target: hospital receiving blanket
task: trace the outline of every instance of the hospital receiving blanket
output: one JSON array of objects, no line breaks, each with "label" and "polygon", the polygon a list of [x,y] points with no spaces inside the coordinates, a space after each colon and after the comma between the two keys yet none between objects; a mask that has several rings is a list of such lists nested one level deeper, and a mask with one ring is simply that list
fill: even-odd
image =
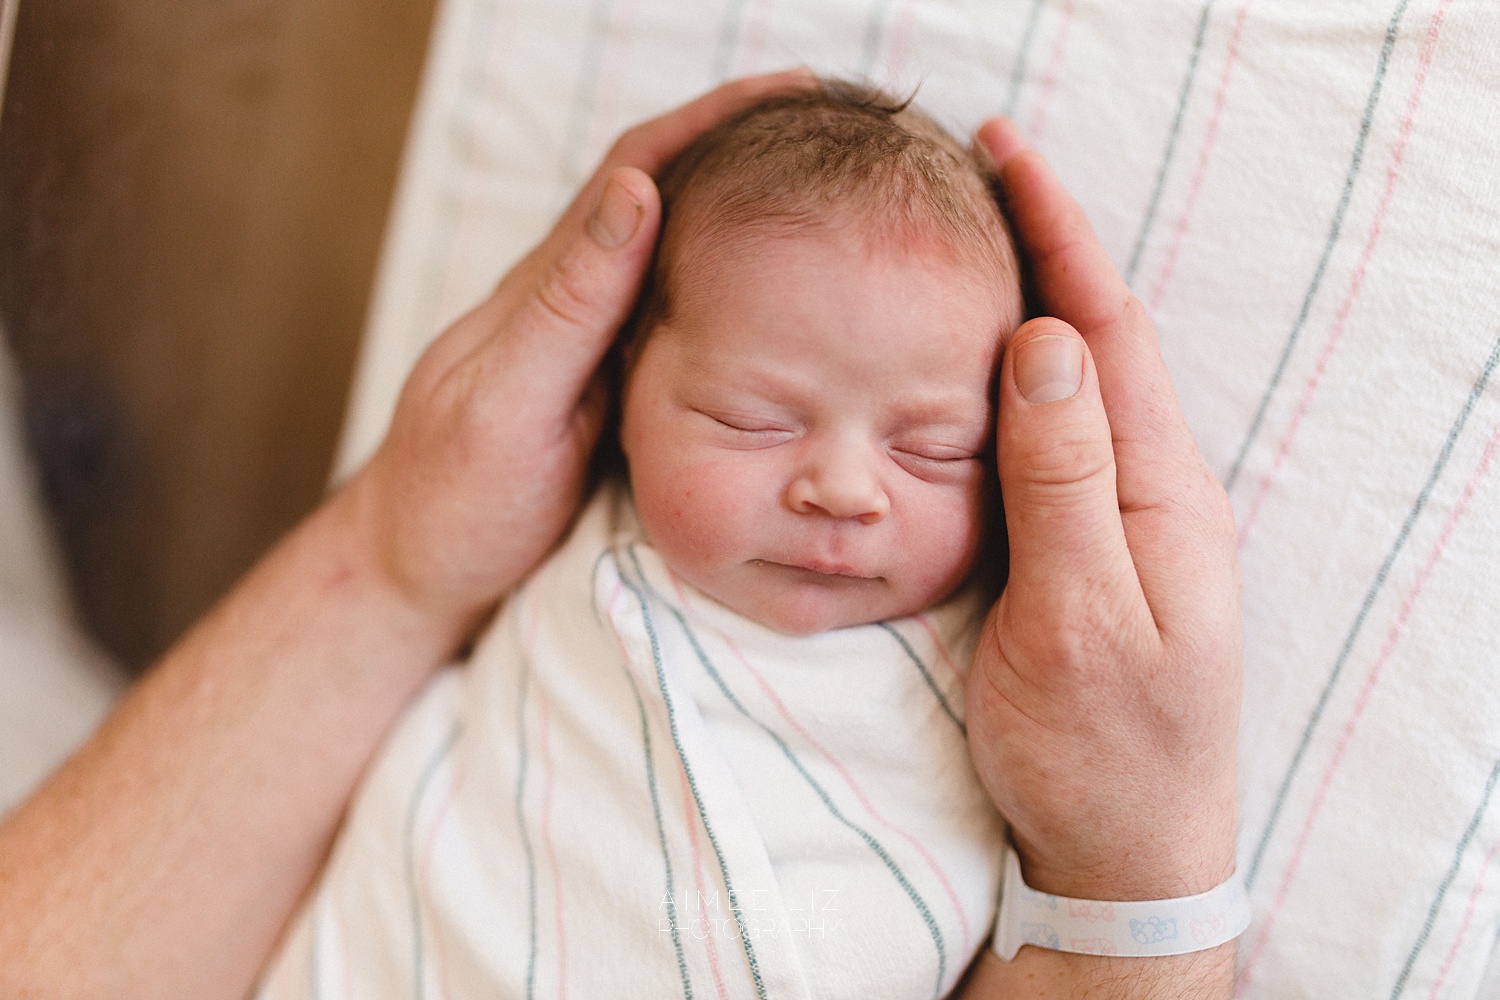
[{"label": "hospital receiving blanket", "polygon": [[390,226],[344,441],[341,471],[354,470],[382,437],[406,372],[431,337],[480,298],[535,243],[620,130],[741,73],[805,64],[821,72],[866,78],[917,100],[961,135],[995,112],[1007,112],[1080,200],[1103,245],[1152,316],[1189,426],[1237,511],[1246,628],[1239,855],[1255,918],[1240,944],[1237,996],[1245,1000],[1498,1000],[1500,991],[1500,391],[1500,3],[1485,0],[700,0],[443,0]]},{"label": "hospital receiving blanket", "polygon": [[969,593],[913,618],[791,639],[735,615],[678,580],[643,539],[623,493],[607,488],[589,505],[569,540],[507,603],[465,666],[442,673],[402,720],[357,796],[325,872],[262,984],[261,1000],[295,997],[681,997],[738,998],[937,997],[949,992],[989,933],[997,887],[1001,825],[970,768],[963,725],[963,675],[985,607]]}]

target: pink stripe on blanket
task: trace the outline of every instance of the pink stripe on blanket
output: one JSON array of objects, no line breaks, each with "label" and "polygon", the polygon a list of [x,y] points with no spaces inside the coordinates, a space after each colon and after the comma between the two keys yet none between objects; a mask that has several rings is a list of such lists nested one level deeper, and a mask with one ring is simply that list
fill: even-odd
[{"label": "pink stripe on blanket", "polygon": [[[885,817],[874,805],[845,765],[804,728],[780,698],[773,687],[753,665],[732,638],[715,629],[715,634],[726,646],[752,677],[785,721],[835,769],[869,815],[906,841],[923,859],[940,883],[959,921],[966,954],[973,943],[973,935],[965,912],[949,879],[927,847],[911,834]],[[686,608],[691,606],[690,598],[674,572],[669,574],[679,601]]]},{"label": "pink stripe on blanket", "polygon": [[958,682],[959,690],[963,690],[967,676],[967,670],[959,667],[953,659],[937,630],[926,613],[922,612],[914,616],[915,620],[919,623],[926,632],[931,640],[938,657],[952,675]]},{"label": "pink stripe on blanket", "polygon": [[1185,202],[1176,222],[1163,267],[1151,295],[1148,308],[1154,315],[1163,301],[1172,276],[1205,180],[1227,99],[1227,95],[1234,69],[1238,62],[1243,32],[1249,8],[1255,0],[1246,0],[1239,9],[1235,19],[1219,84]]},{"label": "pink stripe on blanket", "polygon": [[1060,22],[1042,79],[1040,96],[1027,129],[1028,144],[1035,145],[1042,135],[1055,93],[1058,76],[1066,52],[1070,31],[1076,10],[1077,0],[1065,0]]},{"label": "pink stripe on blanket", "polygon": [[1490,866],[1500,849],[1500,840],[1496,840],[1482,860],[1475,884],[1470,894],[1461,924],[1439,970],[1428,996],[1428,1000],[1435,1000],[1449,973],[1472,921],[1485,882],[1485,878]]},{"label": "pink stripe on blanket", "polygon": [[1447,8],[1451,0],[1442,0],[1429,23],[1412,86],[1396,142],[1393,147],[1383,190],[1366,240],[1322,352],[1298,402],[1291,421],[1282,437],[1270,467],[1263,477],[1240,530],[1239,545],[1241,549],[1289,453],[1295,436],[1312,403],[1327,367],[1341,340],[1350,315],[1362,289],[1368,267],[1380,238],[1404,161],[1404,156]]},{"label": "pink stripe on blanket", "polygon": [[915,24],[915,0],[904,0],[895,17],[886,61],[888,82],[893,84],[900,79],[910,55]]},{"label": "pink stripe on blanket", "polygon": [[536,699],[539,710],[539,741],[543,766],[543,790],[541,812],[541,833],[552,876],[554,903],[554,919],[558,951],[558,997],[562,1000],[566,997],[567,969],[567,939],[564,918],[563,885],[550,825],[555,777],[550,745],[550,710],[545,692],[539,684]]},{"label": "pink stripe on blanket", "polygon": [[[479,131],[476,119],[468,121],[458,168],[455,173],[459,187],[459,203],[456,210],[456,230],[448,248],[436,301],[436,317],[428,317],[426,323],[431,324],[468,304],[455,302],[461,285],[457,276],[462,269],[458,263],[470,258],[472,237],[477,230],[481,213],[473,210],[470,205],[477,173],[474,163]],[[516,5],[495,4],[492,9],[508,11],[509,17],[496,17],[485,48],[486,56],[481,67],[479,92],[473,96],[471,107],[496,107],[504,91],[505,75],[495,67],[506,67],[507,61],[503,57],[510,50],[499,42],[517,36],[514,27]]]},{"label": "pink stripe on blanket", "polygon": [[[699,919],[709,924],[710,932],[704,937],[711,974],[720,1000],[729,1000],[717,952],[716,939],[712,922],[708,917],[703,902],[704,897],[703,866],[697,831],[699,816],[685,767],[679,758],[677,770],[683,801],[683,813],[688,832]],[[618,601],[624,592],[624,584],[617,578],[608,601],[608,612],[611,634],[620,653],[624,668],[629,672],[632,661],[619,630],[613,624]],[[670,865],[670,857],[664,856],[664,865]],[[678,908],[673,899],[673,912]],[[667,848],[663,843],[664,855]]]},{"label": "pink stripe on blanket", "polygon": [[775,0],[753,0],[747,13],[736,70],[737,74],[750,74],[758,72],[763,58],[769,32],[769,23],[776,6]]},{"label": "pink stripe on blanket", "polygon": [[[468,769],[466,765],[463,770],[459,771],[445,790],[436,811],[432,825],[427,836],[420,856],[418,886],[431,885],[431,863],[437,838],[468,775]],[[433,937],[439,996],[448,996],[447,983],[448,977],[444,936],[436,932]]]},{"label": "pink stripe on blanket", "polygon": [[1370,670],[1314,795],[1295,844],[1288,866],[1254,943],[1242,964],[1236,996],[1242,995],[1265,948],[1279,913],[1285,905],[1328,792],[1381,676],[1382,671],[1404,630],[1416,602],[1441,558],[1454,531],[1467,509],[1485,475],[1500,444],[1500,424],[1497,424],[1460,498],[1446,520],[1437,540],[1403,601],[1397,616]]},{"label": "pink stripe on blanket", "polygon": [[596,94],[595,104],[590,116],[588,149],[602,149],[613,137],[613,132],[617,130],[617,98],[624,90],[623,81],[629,61],[633,31],[632,26],[639,0],[619,0],[610,19]]},{"label": "pink stripe on blanket", "polygon": [[688,829],[699,920],[709,928],[704,937],[711,974],[720,1000],[729,1000],[717,953],[716,943],[717,933],[712,920],[707,913],[704,901],[703,867],[698,838],[698,816],[685,769],[679,766],[677,770],[682,798],[684,817]]},{"label": "pink stripe on blanket", "polygon": [[335,937],[339,965],[343,972],[343,980],[341,993],[343,1000],[354,1000],[352,990],[352,967],[349,957],[347,945],[344,933],[338,933]]}]

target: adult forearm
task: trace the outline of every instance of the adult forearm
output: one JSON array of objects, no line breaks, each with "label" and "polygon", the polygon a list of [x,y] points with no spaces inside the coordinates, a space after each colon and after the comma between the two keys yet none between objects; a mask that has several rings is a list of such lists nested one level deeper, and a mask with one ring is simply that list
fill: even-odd
[{"label": "adult forearm", "polygon": [[1235,946],[1231,943],[1212,950],[1165,958],[1107,958],[1050,951],[1033,947],[1023,948],[1012,962],[1006,963],[987,951],[982,954],[959,996],[966,1000],[1141,1000],[1217,1000],[1231,996]]},{"label": "adult forearm", "polygon": [[0,995],[7,997],[243,997],[324,857],[356,780],[402,706],[458,642],[469,622],[416,611],[386,582],[364,554],[352,526],[353,503],[348,492],[336,496],[287,537],[133,689],[97,735],[0,828]]},{"label": "adult forearm", "polygon": [[[1101,957],[1023,946],[1009,963],[985,949],[958,995],[965,1000],[1147,1000],[1223,1000],[1231,995],[1236,947],[1232,941],[1216,948],[1169,957]],[[1226,790],[1221,802],[1194,810],[1197,834],[1174,846],[1158,840],[1134,855],[1121,851],[1121,864],[1112,871],[1097,870],[1085,873],[1051,870],[1033,860],[1027,875],[1028,885],[1077,899],[1168,899],[1202,892],[1223,883],[1234,871],[1235,800],[1231,790]]]}]

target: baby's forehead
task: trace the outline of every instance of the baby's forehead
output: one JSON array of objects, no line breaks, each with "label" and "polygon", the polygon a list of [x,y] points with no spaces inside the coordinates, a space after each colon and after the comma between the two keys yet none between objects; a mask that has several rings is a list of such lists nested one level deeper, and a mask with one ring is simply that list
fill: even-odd
[{"label": "baby's forehead", "polygon": [[[992,303],[1000,314],[1006,335],[1022,320],[1022,292],[1006,259],[989,245],[979,245],[933,222],[897,217],[861,206],[839,205],[818,208],[794,219],[724,222],[701,210],[675,220],[674,252],[660,261],[662,279],[676,304],[711,308],[723,299],[724,287],[752,265],[761,277],[780,271],[788,280],[795,279],[806,258],[787,251],[795,245],[817,244],[818,263],[837,271],[841,283],[877,286],[886,280],[884,265],[894,259],[916,265],[948,287],[960,289],[968,301]],[[768,296],[779,294],[775,281],[757,286]]]}]

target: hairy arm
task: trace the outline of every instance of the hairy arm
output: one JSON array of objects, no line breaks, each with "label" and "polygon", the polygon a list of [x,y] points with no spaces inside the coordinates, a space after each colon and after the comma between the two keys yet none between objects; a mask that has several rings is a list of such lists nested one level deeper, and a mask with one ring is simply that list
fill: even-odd
[{"label": "hairy arm", "polygon": [[249,987],[294,905],[320,865],[354,783],[398,712],[469,625],[457,616],[444,620],[412,606],[355,545],[350,494],[339,495],[285,539],[130,692],[100,732],[0,829],[0,996],[20,997],[240,996]]},{"label": "hairy arm", "polygon": [[625,134],[544,242],[515,267],[490,297],[448,329],[424,354],[402,391],[390,432],[368,465],[274,549],[132,689],[95,738],[0,826],[0,997],[29,1000],[236,999],[245,995],[324,860],[354,786],[403,706],[494,606],[551,549],[574,515],[606,403],[595,370],[634,301],[654,246],[661,208],[650,174],[716,121],[764,97],[810,85],[810,74],[795,72],[737,80]]},{"label": "hairy arm", "polygon": [[1006,963],[987,951],[978,958],[958,996],[966,1000],[1135,1000],[1217,1000],[1229,997],[1234,965],[1234,947],[1231,943],[1214,950],[1167,958],[1105,958],[1047,951],[1025,946],[1012,962]]}]

